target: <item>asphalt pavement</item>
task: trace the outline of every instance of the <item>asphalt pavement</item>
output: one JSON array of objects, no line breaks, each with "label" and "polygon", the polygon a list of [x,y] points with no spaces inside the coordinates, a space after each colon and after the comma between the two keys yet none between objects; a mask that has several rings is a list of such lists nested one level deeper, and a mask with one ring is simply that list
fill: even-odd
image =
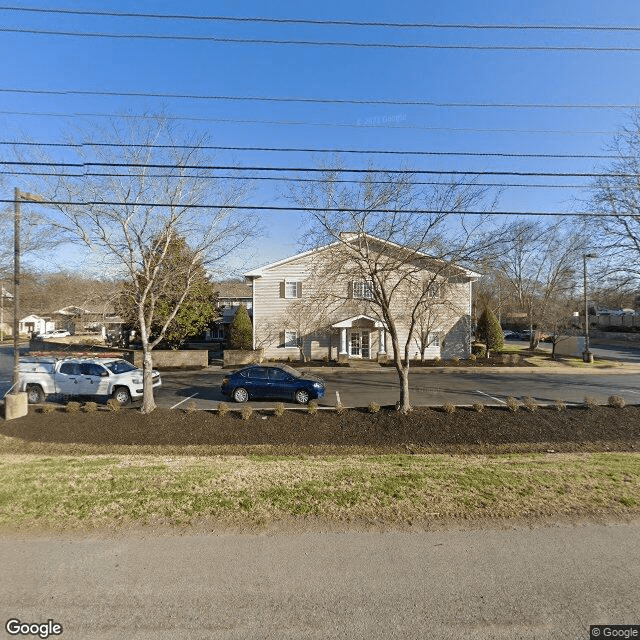
[{"label": "asphalt pavement", "polygon": [[116,535],[4,535],[0,540],[2,621],[45,622],[50,619],[63,627],[62,639],[105,640],[245,639],[488,640],[588,640],[590,624],[640,624],[640,522],[613,525],[589,524],[526,528],[401,532],[374,532],[370,531],[224,534]]},{"label": "asphalt pavement", "polygon": [[[490,369],[441,367],[411,369],[410,386],[411,401],[414,406],[440,406],[447,401],[457,405],[469,405],[479,401],[489,405],[503,405],[509,396],[521,399],[529,395],[541,404],[552,403],[559,399],[572,405],[582,403],[587,395],[604,404],[611,395],[622,395],[628,404],[640,404],[640,352],[636,358],[625,362],[622,366],[599,370],[581,369],[559,365],[555,368],[524,368],[502,367]],[[387,367],[363,371],[356,369],[329,367],[309,368],[310,373],[321,376],[326,381],[326,395],[319,401],[320,407],[334,407],[338,401],[345,407],[361,407],[373,402],[383,405],[394,405],[399,399],[399,382],[394,367]],[[216,409],[220,401],[229,402],[220,392],[220,386],[226,371],[216,365],[203,370],[189,371],[165,371],[161,373],[163,384],[155,393],[157,405],[164,408],[183,408],[189,403],[202,410]],[[9,389],[12,363],[12,348],[6,345],[0,348],[0,397]],[[272,408],[275,401],[253,401],[249,403],[255,408]],[[284,403],[289,409],[299,405]]]}]

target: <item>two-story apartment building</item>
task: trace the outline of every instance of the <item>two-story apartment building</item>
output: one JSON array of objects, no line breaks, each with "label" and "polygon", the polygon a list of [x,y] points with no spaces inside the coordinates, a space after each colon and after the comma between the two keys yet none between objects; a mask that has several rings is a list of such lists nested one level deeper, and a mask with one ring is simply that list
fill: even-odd
[{"label": "two-story apartment building", "polygon": [[[374,293],[374,285],[357,261],[350,258],[348,245],[342,237],[340,241],[266,265],[244,274],[252,286],[254,338],[254,348],[264,350],[263,356],[268,359],[326,358],[339,360],[358,359],[387,359],[393,355],[393,347],[385,317]],[[421,253],[414,253],[407,263],[386,274],[389,291],[393,291],[391,306],[401,352],[409,337],[409,326],[413,315],[414,327],[409,344],[409,358],[466,357],[470,354],[471,285],[478,275],[464,268],[452,266]],[[367,235],[367,240],[382,258],[387,251],[397,254],[403,247]],[[418,297],[424,302],[417,306]]]}]

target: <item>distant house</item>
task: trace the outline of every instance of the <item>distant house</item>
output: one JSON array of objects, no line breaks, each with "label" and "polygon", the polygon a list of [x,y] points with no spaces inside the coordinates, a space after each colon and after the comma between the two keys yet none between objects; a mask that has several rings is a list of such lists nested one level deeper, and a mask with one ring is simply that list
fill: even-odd
[{"label": "distant house", "polygon": [[52,319],[31,314],[19,320],[19,334],[31,336],[35,334],[41,334],[55,329],[55,323],[51,320]]},{"label": "distant house", "polygon": [[208,341],[218,342],[222,347],[226,343],[228,332],[228,328],[233,320],[238,309],[241,305],[245,307],[250,318],[252,317],[253,307],[253,294],[251,284],[239,282],[214,283],[214,291],[217,296],[217,303],[220,316],[208,331],[206,337]]},{"label": "distant house", "polygon": [[[357,269],[350,270],[342,242],[336,242],[250,271],[244,275],[252,283],[254,348],[263,348],[265,358],[283,359],[312,358],[383,360],[392,355],[393,351],[387,328],[378,308],[374,302],[370,283],[357,276]],[[415,276],[416,282],[431,282],[433,305],[445,310],[424,337],[423,346],[412,340],[411,358],[423,351],[425,358],[469,357],[470,351],[471,284],[479,275],[463,268],[450,266],[423,254],[415,254],[415,260],[406,267]],[[396,252],[405,248],[369,235],[368,239],[378,252]],[[403,308],[396,309],[400,342],[404,343],[410,335]],[[319,283],[317,273],[332,273],[322,266],[340,262],[339,277],[322,276],[326,281]],[[445,283],[437,274],[444,272],[445,265],[450,276]]]},{"label": "distant house", "polygon": [[[0,288],[0,339],[1,339],[8,335],[11,335],[13,330],[12,323],[9,318],[9,314],[5,312],[5,303],[9,301],[13,301],[13,295],[1,285]],[[11,311],[11,317],[14,315]]]},{"label": "distant house", "polygon": [[56,311],[51,314],[57,328],[62,328],[67,330],[73,334],[102,334],[103,336],[115,334],[120,332],[122,321],[118,315],[111,309],[104,308],[90,309],[70,305]]}]

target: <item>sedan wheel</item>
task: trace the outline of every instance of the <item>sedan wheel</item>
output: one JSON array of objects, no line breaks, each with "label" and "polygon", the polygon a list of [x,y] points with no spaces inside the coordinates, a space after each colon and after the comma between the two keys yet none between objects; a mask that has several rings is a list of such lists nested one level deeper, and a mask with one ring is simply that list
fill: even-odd
[{"label": "sedan wheel", "polygon": [[299,389],[295,394],[295,399],[297,403],[302,404],[306,404],[309,402],[310,396],[309,392],[304,389]]},{"label": "sedan wheel", "polygon": [[233,398],[235,402],[239,403],[243,403],[247,401],[249,397],[248,392],[243,388],[236,388],[233,393]]}]

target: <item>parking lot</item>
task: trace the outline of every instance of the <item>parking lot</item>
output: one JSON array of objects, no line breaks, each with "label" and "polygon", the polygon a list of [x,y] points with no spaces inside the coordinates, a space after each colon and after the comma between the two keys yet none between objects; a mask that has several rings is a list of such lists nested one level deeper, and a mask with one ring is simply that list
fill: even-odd
[{"label": "parking lot", "polygon": [[[438,406],[448,402],[459,405],[469,405],[477,401],[497,405],[504,404],[508,396],[520,397],[533,396],[539,403],[551,403],[559,399],[569,403],[581,403],[585,396],[591,396],[604,403],[610,395],[622,395],[628,403],[640,403],[640,366],[637,373],[622,374],[611,371],[584,373],[580,371],[549,372],[541,369],[518,368],[496,371],[484,369],[413,369],[410,375],[411,403],[416,406]],[[394,405],[399,399],[398,380],[395,369],[389,367],[374,371],[361,371],[349,369],[310,369],[311,374],[320,376],[326,381],[326,393],[319,403],[320,407],[334,407],[338,400],[346,407],[367,406],[371,401],[383,405]],[[226,371],[214,366],[204,370],[190,371],[162,371],[162,386],[155,394],[158,407],[183,409],[188,404],[202,410],[216,409],[220,401],[229,402],[220,392],[220,385]],[[4,395],[11,385],[12,349],[6,345],[0,348],[0,394]],[[625,352],[630,361],[640,363],[639,350],[635,346]],[[249,402],[255,408],[273,407],[275,400]],[[298,406],[291,402],[285,402],[286,407]]]},{"label": "parking lot", "polygon": [[[459,405],[469,405],[475,402],[502,405],[510,395],[520,398],[531,395],[540,403],[552,403],[558,399],[571,403],[581,403],[585,396],[592,396],[604,403],[610,395],[622,395],[628,403],[640,403],[640,372],[634,374],[594,373],[547,373],[534,369],[519,369],[496,371],[477,369],[414,369],[410,375],[411,403],[417,406],[438,406],[448,402]],[[353,370],[313,371],[313,375],[319,375],[326,381],[326,395],[319,402],[320,407],[334,407],[338,397],[344,406],[367,406],[371,401],[383,405],[394,405],[399,398],[398,379],[394,369],[389,368],[374,372],[361,372]],[[166,372],[162,373],[163,385],[156,395],[157,406],[178,409],[191,402],[199,409],[215,409],[220,401],[229,402],[220,392],[220,385],[225,372],[218,368],[210,368],[204,371],[190,372]],[[273,407],[274,401],[249,401],[254,408]],[[293,402],[284,405],[294,407]]]}]

